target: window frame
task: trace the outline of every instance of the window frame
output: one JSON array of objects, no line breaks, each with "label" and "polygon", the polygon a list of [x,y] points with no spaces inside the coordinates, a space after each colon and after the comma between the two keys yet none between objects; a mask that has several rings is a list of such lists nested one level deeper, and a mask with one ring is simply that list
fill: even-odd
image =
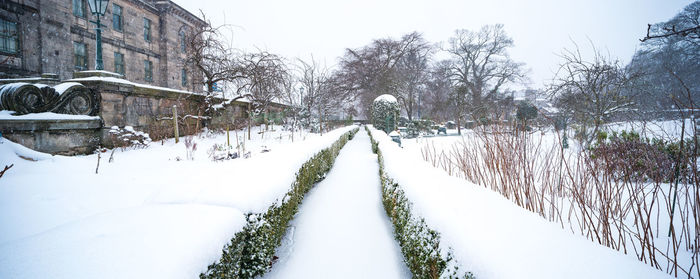
[{"label": "window frame", "polygon": [[146,59],[145,61],[144,59],[144,80],[148,82],[152,82],[153,80],[153,65],[152,61]]},{"label": "window frame", "polygon": [[[114,52],[114,69],[115,73],[122,74],[120,75],[125,75],[125,69],[124,54],[119,52]],[[117,59],[119,56],[121,63],[117,63],[118,59]],[[121,71],[118,70],[121,68]],[[117,66],[121,66],[120,68]]]},{"label": "window frame", "polygon": [[[0,53],[6,55],[11,55],[15,56],[21,54],[20,35],[20,23],[16,22],[0,17]],[[9,48],[10,43],[14,43],[14,49]],[[3,30],[7,29],[10,34],[4,34]],[[14,34],[12,34],[12,28],[14,28]]]},{"label": "window frame", "polygon": [[[88,58],[88,51],[87,44],[81,42],[73,41],[73,64],[75,70],[84,71],[89,69]],[[79,55],[78,50],[79,45],[80,46],[81,46],[83,51],[83,55]],[[77,64],[80,60],[82,65]],[[82,56],[82,59],[78,58]]]},{"label": "window frame", "polygon": [[151,31],[152,27],[152,23],[150,19],[144,17],[144,28],[143,26],[144,32],[144,40],[147,42],[151,42],[152,38],[152,33]]},{"label": "window frame", "polygon": [[187,87],[188,85],[188,81],[187,70],[184,68],[182,68],[181,71],[181,86],[183,87]]},{"label": "window frame", "polygon": [[[123,16],[123,7],[114,3],[111,4],[113,4],[112,9],[112,26],[113,30],[121,32],[123,32],[124,19]],[[118,9],[119,13],[115,13]]]},{"label": "window frame", "polygon": [[180,42],[180,51],[183,53],[187,52],[186,51],[186,33],[184,29],[181,29],[178,34],[178,35]]},{"label": "window frame", "polygon": [[[72,12],[74,16],[85,19],[87,17],[87,13],[86,4],[84,0],[72,0]],[[76,5],[80,5],[80,9],[77,9]],[[76,14],[77,11],[80,11],[81,14]]]}]

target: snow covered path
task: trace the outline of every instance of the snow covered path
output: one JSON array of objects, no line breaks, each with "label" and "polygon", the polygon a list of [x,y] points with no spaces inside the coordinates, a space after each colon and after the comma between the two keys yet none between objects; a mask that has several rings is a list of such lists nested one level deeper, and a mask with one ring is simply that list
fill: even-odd
[{"label": "snow covered path", "polygon": [[327,177],[310,191],[301,206],[298,215],[292,222],[292,227],[279,251],[280,259],[266,278],[411,278],[410,273],[403,262],[399,246],[393,238],[391,225],[383,210],[381,202],[381,194],[377,158],[371,151],[368,135],[361,130],[341,151]]}]

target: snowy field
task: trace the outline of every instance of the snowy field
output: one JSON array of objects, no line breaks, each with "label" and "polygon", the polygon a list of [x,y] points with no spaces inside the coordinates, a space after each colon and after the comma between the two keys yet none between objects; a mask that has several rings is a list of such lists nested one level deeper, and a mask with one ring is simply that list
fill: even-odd
[{"label": "snowy field", "polygon": [[[581,228],[581,210],[578,204],[572,206],[570,198],[554,195],[550,196],[550,191],[540,183],[553,184],[542,180],[551,179],[541,173],[552,169],[552,165],[547,166],[545,161],[552,160],[552,146],[557,147],[560,139],[553,131],[537,132],[532,133],[528,148],[538,148],[528,154],[533,157],[531,169],[534,173],[533,184],[539,187],[535,195],[544,193],[544,210],[534,209],[548,220],[558,223],[559,227],[579,235],[584,233]],[[472,159],[466,161],[470,163],[484,159],[482,153],[473,151],[485,148],[483,137],[477,136],[473,130],[464,130],[464,137],[434,137],[402,140],[403,152],[414,159],[436,165],[444,166],[444,162],[437,162],[426,154],[427,147],[433,155],[443,153],[452,158],[457,154],[468,150]],[[654,229],[653,241],[659,250],[656,256],[663,269],[667,270],[665,254],[673,253],[672,245],[667,245],[668,239],[666,235],[669,227],[669,215],[671,200],[669,190],[673,188],[667,183],[662,183],[659,188],[647,187],[644,191],[647,205],[656,206],[652,214],[647,216]],[[664,121],[660,122],[636,123],[615,123],[605,126],[607,132],[636,131],[643,137],[677,141],[681,134],[681,121]],[[641,240],[637,239],[634,230],[637,220],[632,213],[627,213],[625,219],[618,221],[625,224],[626,238],[613,240],[619,245],[622,240],[627,247],[628,257],[636,260],[635,249],[639,249]],[[470,177],[495,182],[496,186],[483,184],[490,191],[491,187],[503,187],[502,178],[510,184],[528,181],[527,179],[516,179],[512,181],[508,175],[497,177],[486,177],[490,172],[473,173],[475,168],[469,167],[470,174],[464,172],[454,165],[447,173],[461,178]],[[676,255],[680,268],[693,268],[690,274],[696,274],[693,262],[693,251],[684,249],[688,238],[692,241],[694,230],[691,225],[689,231],[681,232],[679,243],[680,248]],[[570,148],[565,150],[565,155],[570,164],[570,169],[575,172],[581,170],[579,155],[581,147],[576,141],[569,138]],[[618,199],[613,198],[607,207],[625,206],[625,202],[630,201],[628,190],[618,191],[616,195],[623,195]],[[586,203],[593,209],[604,208],[595,191],[600,189],[592,188],[587,197],[592,198]],[[694,127],[692,121],[686,120],[685,138],[692,136]],[[684,224],[679,213],[674,216],[674,223],[678,231]],[[499,162],[491,167],[507,168],[512,167],[505,162]],[[617,224],[613,224],[611,235],[618,236]],[[509,191],[511,202],[514,203],[513,193]],[[555,164],[553,170],[559,169],[561,165]],[[615,188],[622,184],[613,184]],[[679,271],[679,277],[685,276]],[[681,188],[681,192],[685,193],[685,189]],[[661,189],[657,193],[654,189]]]},{"label": "snowy field", "polygon": [[[187,160],[186,149],[183,142],[175,144],[173,140],[154,142],[146,149],[116,151],[112,163],[108,163],[109,151],[102,154],[99,174],[95,174],[97,155],[66,157],[37,153],[5,139],[0,139],[0,166],[15,164],[0,180],[0,278],[195,278],[221,256],[221,249],[244,224],[244,212],[261,212],[288,191],[298,168],[316,152],[329,146],[352,127],[345,127],[323,135],[296,133],[292,143],[288,132],[277,131],[258,134],[254,129],[251,141],[246,141],[246,150],[251,152],[250,158],[213,162],[206,153],[213,144],[226,144],[226,134],[192,138],[198,145],[192,160]],[[230,138],[235,147],[236,134],[232,131]],[[238,139],[242,143],[244,134],[239,130]]]},{"label": "snowy field", "polygon": [[[594,243],[581,236],[562,229],[560,225],[547,221],[538,215],[517,206],[499,194],[483,187],[449,175],[441,169],[435,168],[421,158],[420,150],[412,149],[410,140],[404,140],[404,148],[400,148],[382,132],[374,130],[372,135],[379,141],[384,157],[387,174],[401,185],[417,213],[426,219],[428,225],[441,233],[444,244],[453,248],[455,259],[463,268],[472,272],[479,278],[673,278],[660,271],[652,268],[632,257]],[[460,137],[436,137],[435,140],[456,140]]]}]

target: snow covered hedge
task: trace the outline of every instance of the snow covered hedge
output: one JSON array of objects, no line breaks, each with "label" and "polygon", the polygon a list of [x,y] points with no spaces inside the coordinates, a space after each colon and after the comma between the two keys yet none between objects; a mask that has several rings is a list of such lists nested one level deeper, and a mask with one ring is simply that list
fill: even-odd
[{"label": "snow covered hedge", "polygon": [[200,274],[200,278],[253,278],[263,275],[269,270],[276,259],[274,254],[287,230],[289,222],[293,219],[306,193],[318,182],[324,179],[344,145],[352,138],[358,130],[357,128],[342,135],[331,147],[321,150],[303,165],[298,172],[290,190],[279,204],[275,202],[263,213],[247,213],[247,223],[243,230],[236,234],[229,244],[223,250],[223,254],[219,262],[210,265],[205,273]]},{"label": "snow covered hedge", "polygon": [[394,236],[400,245],[405,262],[415,278],[475,278],[471,272],[460,273],[459,267],[453,260],[451,249],[444,254],[440,246],[440,233],[428,227],[423,218],[414,217],[411,203],[406,197],[399,184],[394,182],[384,171],[384,162],[382,154],[370,131],[366,128],[372,144],[372,150],[378,157],[380,178],[382,186],[382,200],[386,213],[391,219],[394,229]]}]

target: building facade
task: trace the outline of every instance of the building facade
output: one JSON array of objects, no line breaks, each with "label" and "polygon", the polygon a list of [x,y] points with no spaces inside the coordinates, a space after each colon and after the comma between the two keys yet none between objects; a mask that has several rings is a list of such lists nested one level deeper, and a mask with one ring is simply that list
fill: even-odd
[{"label": "building facade", "polygon": [[[205,27],[206,22],[169,0],[110,0],[105,16],[101,18],[103,57],[104,70],[123,74],[124,78],[134,82],[196,92],[202,92],[201,80],[194,80],[202,75],[183,63],[187,53],[186,37],[193,31]],[[75,71],[91,70],[95,68],[95,23],[96,18],[90,12],[87,0],[1,0],[0,5],[0,78],[13,78],[37,76],[43,73],[53,73],[63,80],[72,78]]]}]

